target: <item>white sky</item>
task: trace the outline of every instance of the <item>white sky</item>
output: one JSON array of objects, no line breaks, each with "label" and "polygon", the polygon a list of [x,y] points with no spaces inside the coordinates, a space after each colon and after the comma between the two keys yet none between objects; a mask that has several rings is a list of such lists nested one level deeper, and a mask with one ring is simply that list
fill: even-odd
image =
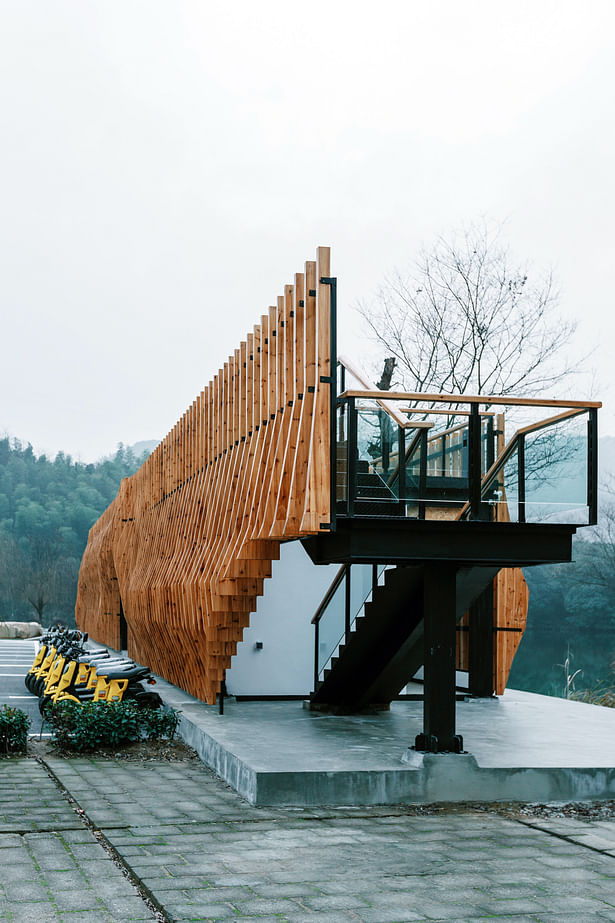
[{"label": "white sky", "polygon": [[277,2],[160,0],[0,0],[0,301],[2,313],[0,429],[52,454],[62,449],[88,462],[112,451],[117,443],[162,437],[320,243],[332,246],[332,271],[339,278],[341,345],[354,354],[367,351],[350,304],[372,293],[394,266],[403,269],[434,235],[483,216],[506,223],[506,235],[516,256],[557,272],[565,315],[580,319],[576,350],[592,347],[603,400],[602,432],[615,433],[611,390],[615,329],[612,292],[615,138],[615,6],[611,0],[519,0],[515,4],[486,0]]}]

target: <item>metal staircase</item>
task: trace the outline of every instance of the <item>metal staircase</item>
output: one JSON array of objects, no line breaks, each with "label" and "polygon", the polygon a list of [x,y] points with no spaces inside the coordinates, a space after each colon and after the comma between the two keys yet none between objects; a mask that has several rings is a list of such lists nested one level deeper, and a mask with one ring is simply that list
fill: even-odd
[{"label": "metal staircase", "polygon": [[[355,711],[376,705],[388,705],[411,679],[424,662],[424,567],[419,565],[389,568],[381,571],[380,580],[373,583],[369,596],[344,631],[342,639],[331,652],[327,661],[316,669],[314,691],[311,696],[311,703],[318,705],[326,704],[341,710]],[[498,568],[465,568],[456,570],[456,618],[457,622],[492,581]],[[327,620],[334,620],[342,608],[335,605],[337,587],[346,595],[352,596],[352,564],[339,572],[333,585],[333,592],[329,591],[314,620],[317,631],[317,652],[320,646],[319,637],[336,638],[336,632],[327,626]],[[344,612],[349,609],[344,598]]]},{"label": "metal staircase", "polygon": [[[336,382],[335,419],[331,421],[331,522],[322,524],[320,531],[301,540],[313,563],[343,565],[315,616],[315,661],[312,706],[350,712],[391,702],[423,664],[424,670],[424,731],[416,737],[417,750],[459,752],[464,745],[455,730],[455,687],[458,623],[468,611],[463,647],[467,659],[471,691],[480,696],[493,694],[496,632],[521,630],[493,620],[500,608],[514,611],[515,602],[503,593],[490,591],[500,568],[517,568],[571,560],[572,537],[578,527],[597,522],[597,404],[500,396],[429,394],[377,391],[344,360],[340,360]],[[506,406],[535,419],[520,428],[506,444],[504,415],[497,411]],[[550,408],[554,415],[545,418],[543,409]]]}]

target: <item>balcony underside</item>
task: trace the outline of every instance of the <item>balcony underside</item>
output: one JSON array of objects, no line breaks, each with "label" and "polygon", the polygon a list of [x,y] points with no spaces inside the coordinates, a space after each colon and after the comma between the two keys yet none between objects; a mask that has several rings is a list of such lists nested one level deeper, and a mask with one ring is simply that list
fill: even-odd
[{"label": "balcony underside", "polygon": [[466,520],[449,521],[337,516],[336,532],[320,534],[301,540],[314,564],[353,563],[425,564],[435,561],[482,566],[519,567],[543,564],[569,562],[572,558],[572,537],[576,531],[576,525],[530,523],[500,523]]}]

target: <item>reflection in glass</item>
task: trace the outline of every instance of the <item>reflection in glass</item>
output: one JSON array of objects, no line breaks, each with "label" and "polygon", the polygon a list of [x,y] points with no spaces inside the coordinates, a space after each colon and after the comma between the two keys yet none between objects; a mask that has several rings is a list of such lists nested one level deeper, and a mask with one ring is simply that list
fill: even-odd
[{"label": "reflection in glass", "polygon": [[319,676],[343,639],[345,632],[345,579],[342,579],[328,605],[320,619],[318,629],[318,670]]},{"label": "reflection in glass", "polygon": [[525,514],[527,522],[553,522],[582,524],[588,522],[587,494],[588,462],[586,418],[575,417],[529,434],[525,438]]},{"label": "reflection in glass", "polygon": [[[357,618],[361,613],[365,604],[371,597],[374,572],[372,565],[351,565],[349,586],[345,575],[321,616],[318,628],[318,671],[319,677],[345,637],[346,594],[349,590],[349,607],[350,631],[354,626]],[[376,571],[377,583],[384,582],[385,565],[378,565]]]}]

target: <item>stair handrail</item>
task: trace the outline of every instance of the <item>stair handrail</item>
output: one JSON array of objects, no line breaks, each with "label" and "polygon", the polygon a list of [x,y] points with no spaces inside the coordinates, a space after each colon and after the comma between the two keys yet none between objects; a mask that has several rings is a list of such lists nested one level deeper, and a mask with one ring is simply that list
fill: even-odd
[{"label": "stair handrail", "polygon": [[346,593],[351,594],[351,582],[352,564],[344,564],[338,571],[311,621],[315,628],[314,671],[314,689],[316,689],[320,674],[331,660],[336,649],[343,640],[348,641],[349,635],[360,612],[364,607],[368,598],[374,591],[381,573],[386,569],[386,565],[374,565],[371,586],[361,601],[360,606],[353,611],[349,606],[350,596],[346,598],[345,607],[344,629],[337,642],[330,652],[321,669],[318,667],[320,627],[321,620],[331,601],[342,583],[346,581]]},{"label": "stair handrail", "polygon": [[311,620],[311,624],[317,624],[320,620],[331,600],[345,576],[347,568],[351,565],[345,564],[340,567],[314,615]]}]

